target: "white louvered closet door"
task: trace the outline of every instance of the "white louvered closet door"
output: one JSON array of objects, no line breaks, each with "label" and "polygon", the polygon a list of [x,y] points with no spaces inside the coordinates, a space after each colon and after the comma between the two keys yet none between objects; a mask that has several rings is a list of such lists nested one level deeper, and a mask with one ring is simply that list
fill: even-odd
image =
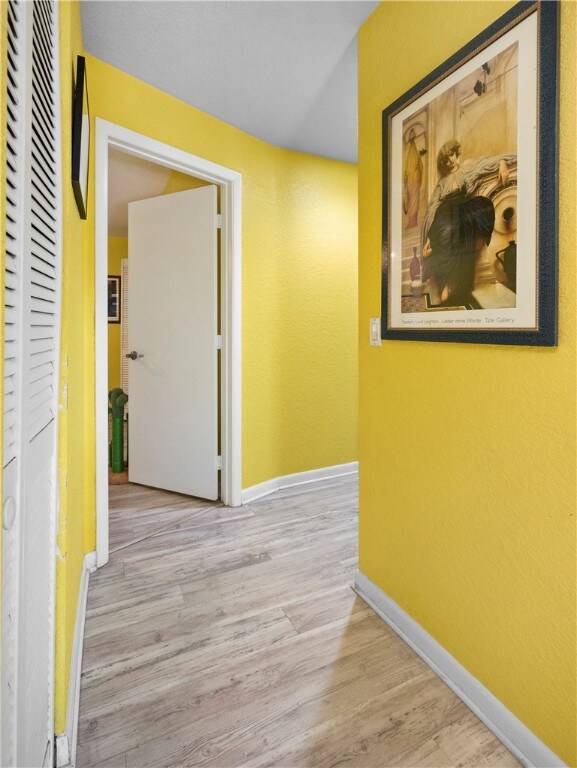
[{"label": "white louvered closet door", "polygon": [[4,767],[47,766],[53,762],[54,616],[55,530],[57,495],[56,431],[60,321],[60,157],[56,9],[54,1],[36,0],[32,3],[8,0],[7,145],[5,307],[2,586],[1,762]]}]

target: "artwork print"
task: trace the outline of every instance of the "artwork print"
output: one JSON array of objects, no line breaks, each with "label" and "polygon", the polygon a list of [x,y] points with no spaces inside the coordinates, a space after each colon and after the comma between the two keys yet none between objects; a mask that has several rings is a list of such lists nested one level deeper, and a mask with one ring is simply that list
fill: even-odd
[{"label": "artwork print", "polygon": [[[543,283],[538,240],[539,206],[539,112],[538,89],[539,70],[537,13],[532,13],[487,41],[445,75],[419,85],[383,113],[384,160],[383,253],[383,338],[409,338],[416,331],[421,339],[471,341],[465,334],[475,332],[477,341],[491,340],[500,343],[520,343],[504,339],[502,332],[539,333],[539,288]],[[444,332],[460,331],[457,340]]]},{"label": "artwork print", "polygon": [[402,212],[402,314],[425,313],[450,309],[461,313],[486,307],[511,308],[516,307],[516,247],[518,216],[517,193],[517,130],[518,44],[514,43],[434,99],[425,108],[403,119]]},{"label": "artwork print", "polygon": [[108,305],[108,323],[121,323],[120,290],[120,286],[121,280],[120,276],[113,276],[109,275],[107,283],[108,285],[107,301]]}]

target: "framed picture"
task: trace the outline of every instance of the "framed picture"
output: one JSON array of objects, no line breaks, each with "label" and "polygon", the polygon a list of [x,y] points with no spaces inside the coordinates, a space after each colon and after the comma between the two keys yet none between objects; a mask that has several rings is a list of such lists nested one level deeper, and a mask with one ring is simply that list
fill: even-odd
[{"label": "framed picture", "polygon": [[383,268],[381,337],[385,339],[555,346],[557,342],[557,185],[558,2],[521,2],[383,111]]},{"label": "framed picture", "polygon": [[108,323],[121,323],[121,293],[120,289],[121,283],[121,276],[109,275],[108,278]]},{"label": "framed picture", "polygon": [[72,144],[72,185],[81,220],[87,218],[87,203],[88,181],[90,136],[90,123],[85,58],[77,55],[76,80],[73,105]]}]

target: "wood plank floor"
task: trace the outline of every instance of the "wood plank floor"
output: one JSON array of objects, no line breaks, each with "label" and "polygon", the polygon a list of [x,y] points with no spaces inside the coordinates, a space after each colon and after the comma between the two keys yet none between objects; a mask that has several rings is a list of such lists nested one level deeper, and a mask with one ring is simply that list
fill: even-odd
[{"label": "wood plank floor", "polygon": [[357,566],[357,495],[356,476],[288,489],[237,509],[133,485],[111,487],[111,536],[116,552],[90,580],[80,706],[77,768],[247,767],[312,768],[346,765],[362,768],[436,766],[507,768],[520,765],[470,711],[350,588]]}]

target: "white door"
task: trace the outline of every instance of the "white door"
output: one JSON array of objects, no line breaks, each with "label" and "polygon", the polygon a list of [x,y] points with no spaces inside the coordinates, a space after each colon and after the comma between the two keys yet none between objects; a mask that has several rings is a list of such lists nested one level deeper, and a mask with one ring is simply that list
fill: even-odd
[{"label": "white door", "polygon": [[58,350],[60,331],[60,228],[59,131],[57,8],[54,3],[18,3],[8,2],[8,75],[5,95],[7,104],[6,236],[4,287],[5,326],[4,331],[2,574],[1,766],[20,768],[52,765],[53,741],[53,697],[55,532],[57,485],[56,425],[59,365]]},{"label": "white door", "polygon": [[215,185],[129,204],[129,349],[139,357],[129,361],[129,481],[208,499],[218,499],[217,278],[217,193]]}]

